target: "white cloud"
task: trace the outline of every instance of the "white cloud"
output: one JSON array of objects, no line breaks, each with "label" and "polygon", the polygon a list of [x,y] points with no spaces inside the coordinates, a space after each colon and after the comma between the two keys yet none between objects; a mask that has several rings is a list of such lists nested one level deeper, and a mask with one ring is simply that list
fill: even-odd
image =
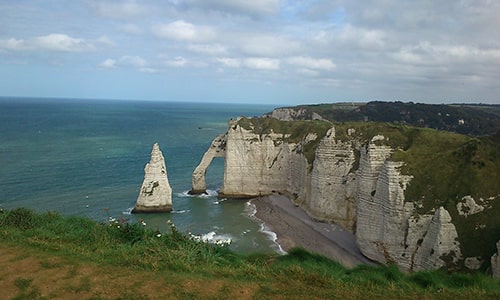
[{"label": "white cloud", "polygon": [[116,68],[116,60],[108,58],[99,64],[100,67],[109,69]]},{"label": "white cloud", "polygon": [[105,46],[116,46],[115,42],[111,40],[111,39],[106,36],[101,36],[95,41],[98,43]]},{"label": "white cloud", "polygon": [[8,38],[10,39],[0,39],[0,49],[11,50],[24,50],[28,48],[28,47],[25,41],[22,39]]},{"label": "white cloud", "polygon": [[348,24],[339,28],[335,27],[319,31],[315,36],[315,40],[321,43],[327,43],[336,46],[342,46],[353,47],[364,50],[380,50],[385,47],[387,35],[384,31],[375,29],[366,29]]},{"label": "white cloud", "polygon": [[174,67],[182,67],[186,66],[187,62],[187,60],[183,57],[180,56],[176,57],[174,59],[165,61],[165,63],[167,66]]},{"label": "white cloud", "polygon": [[276,59],[266,58],[259,58],[255,57],[253,58],[247,58],[243,60],[243,64],[248,68],[254,69],[265,70],[276,70],[280,69],[280,60]]},{"label": "white cloud", "polygon": [[224,66],[224,67],[235,68],[245,67],[250,69],[265,70],[280,70],[280,60],[271,58],[261,57],[237,58],[230,58],[226,57],[224,58],[218,58],[215,60]]},{"label": "white cloud", "polygon": [[296,66],[303,68],[315,70],[320,70],[331,71],[336,69],[336,65],[329,59],[325,58],[317,59],[309,57],[303,56],[294,56],[296,57],[291,57],[287,59],[287,63]]},{"label": "white cloud", "polygon": [[425,41],[413,46],[404,46],[397,52],[393,54],[395,60],[410,64],[436,66],[436,64],[456,64],[461,63],[465,64],[474,63],[500,64],[500,49],[481,49],[474,47],[463,45],[451,45],[433,44],[427,41]]},{"label": "white cloud", "polygon": [[122,1],[106,1],[94,0],[92,1],[88,1],[89,6],[100,15],[104,17],[110,18],[121,19],[126,19],[135,18],[146,14],[149,10],[146,6],[142,4],[138,4],[137,1],[132,0]]},{"label": "white cloud", "polygon": [[188,50],[199,53],[203,54],[212,55],[222,55],[227,53],[228,52],[226,47],[222,45],[218,44],[192,44],[188,46]]},{"label": "white cloud", "polygon": [[297,52],[301,49],[301,45],[298,41],[284,36],[273,34],[251,34],[241,36],[238,42],[238,46],[240,47],[241,51],[249,55],[255,56],[272,57],[280,57],[285,55],[289,55]]},{"label": "white cloud", "polygon": [[158,24],[152,27],[153,33],[159,37],[175,40],[181,41],[198,42],[204,42],[212,40],[216,35],[215,31],[211,27],[205,26],[197,26],[193,24],[186,22],[182,20],[178,20],[167,24]]},{"label": "white cloud", "polygon": [[50,35],[42,36],[38,37],[33,40],[33,47],[39,48],[47,50],[60,51],[78,51],[93,50],[94,46],[83,39],[75,38],[69,36],[64,34],[48,34]]},{"label": "white cloud", "polygon": [[235,68],[239,68],[241,66],[241,62],[239,59],[233,58],[217,58],[216,60],[224,66],[227,67]]},{"label": "white cloud", "polygon": [[313,77],[316,77],[320,75],[321,74],[317,71],[309,69],[305,69],[301,68],[297,70],[297,73],[301,75]]},{"label": "white cloud", "polygon": [[130,23],[123,25],[119,26],[119,29],[124,32],[130,34],[135,35],[139,35],[143,33],[142,29],[137,25],[132,23]]},{"label": "white cloud", "polygon": [[151,74],[155,73],[159,73],[161,71],[158,69],[146,67],[142,67],[144,68],[139,68],[138,71],[144,73],[151,73]]},{"label": "white cloud", "polygon": [[192,8],[197,8],[215,10],[224,12],[232,14],[241,14],[245,15],[258,16],[274,14],[278,12],[280,7],[280,0],[250,0],[252,1],[244,0],[188,0],[183,1]]},{"label": "white cloud", "polygon": [[122,56],[119,60],[119,64],[122,66],[127,66],[137,68],[145,68],[147,65],[147,61],[143,58],[139,56]]},{"label": "white cloud", "polygon": [[108,58],[100,63],[98,67],[109,69],[113,69],[122,67],[125,68],[132,68],[140,72],[149,73],[156,73],[160,70],[151,67],[147,60],[139,56],[132,56],[126,55],[116,59]]},{"label": "white cloud", "polygon": [[[30,50],[40,50],[64,52],[71,52],[92,51],[97,49],[93,42],[84,39],[71,37],[65,34],[53,33],[50,34],[29,39],[19,39],[13,38],[0,40],[0,48],[13,51]],[[112,41],[103,36],[95,41],[102,44],[111,44]]]}]

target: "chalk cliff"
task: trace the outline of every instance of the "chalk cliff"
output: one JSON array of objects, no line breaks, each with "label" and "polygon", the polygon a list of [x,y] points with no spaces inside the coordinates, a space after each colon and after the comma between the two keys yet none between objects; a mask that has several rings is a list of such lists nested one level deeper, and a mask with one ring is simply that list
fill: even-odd
[{"label": "chalk cliff", "polygon": [[134,208],[132,212],[135,213],[163,212],[170,212],[172,209],[172,191],[169,182],[168,183],[167,171],[163,155],[159,147],[158,143],[155,143],[152,148],[150,161],[146,165],[144,170],[145,176]]},{"label": "chalk cliff", "polygon": [[[224,180],[219,194],[224,197],[248,198],[277,192],[288,196],[296,205],[301,207],[312,217],[318,220],[335,223],[354,233],[361,252],[369,258],[382,263],[397,263],[405,272],[441,268],[455,268],[464,261],[463,246],[460,242],[456,224],[468,216],[459,214],[456,209],[465,210],[462,206],[450,205],[437,200],[428,201],[422,196],[407,196],[407,190],[415,176],[408,173],[406,161],[396,159],[407,152],[414,156],[409,149],[419,133],[403,134],[394,134],[394,128],[389,128],[385,135],[376,133],[378,129],[369,124],[356,128],[345,125],[336,125],[323,121],[279,121],[269,117],[265,118],[230,120],[227,133],[215,139],[193,174],[193,192],[204,192],[204,174],[213,156],[225,157]],[[468,249],[467,253],[479,261],[485,259]],[[288,118],[289,111],[277,112],[283,118]],[[483,211],[475,208],[469,211],[477,216]],[[469,199],[467,205],[474,206]]]}]

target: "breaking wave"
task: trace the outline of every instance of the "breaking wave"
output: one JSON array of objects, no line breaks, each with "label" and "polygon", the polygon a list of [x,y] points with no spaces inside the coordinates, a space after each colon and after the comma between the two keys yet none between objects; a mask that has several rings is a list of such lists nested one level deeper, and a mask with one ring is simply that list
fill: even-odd
[{"label": "breaking wave", "polygon": [[189,210],[172,210],[171,213],[176,214],[181,214],[188,213],[192,210],[187,209]]},{"label": "breaking wave", "polygon": [[264,222],[255,216],[257,209],[255,205],[249,201],[246,204],[245,212],[248,213],[249,217],[258,221],[260,226],[258,231],[264,233],[267,237],[267,238],[273,242],[273,247],[272,245],[273,250],[282,255],[287,254],[287,252],[283,250],[283,249],[277,240],[277,234],[270,229]]},{"label": "breaking wave", "polygon": [[130,207],[128,208],[124,211],[121,213],[124,215],[131,215],[132,213],[132,209],[133,211],[134,207]]},{"label": "breaking wave", "polygon": [[190,238],[193,240],[201,242],[209,243],[219,245],[230,245],[233,239],[232,235],[226,234],[218,234],[214,231],[212,231],[205,234],[197,235],[190,234]]},{"label": "breaking wave", "polygon": [[177,194],[178,197],[188,197],[205,198],[216,197],[218,196],[218,192],[215,190],[208,190],[207,189],[206,194],[201,194],[193,195],[189,194],[190,190],[188,190],[178,193]]}]

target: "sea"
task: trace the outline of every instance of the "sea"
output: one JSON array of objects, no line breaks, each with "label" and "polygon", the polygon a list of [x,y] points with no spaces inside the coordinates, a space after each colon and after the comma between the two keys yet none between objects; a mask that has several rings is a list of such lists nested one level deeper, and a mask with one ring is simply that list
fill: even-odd
[{"label": "sea", "polygon": [[[22,98],[1,97],[0,102],[0,209],[11,209],[23,207],[40,212],[54,211],[64,215],[85,217],[104,223],[112,219],[140,222],[150,229],[170,232],[170,221],[181,232],[199,237],[207,242],[220,241],[230,241],[230,248],[239,253],[268,253],[281,250],[276,243],[276,235],[267,229],[265,225],[254,217],[255,209],[248,200],[236,199],[219,199],[216,192],[222,187],[224,162],[223,158],[215,158],[206,175],[208,195],[192,196],[187,193],[191,187],[191,174],[214,138],[227,130],[228,119],[240,116],[257,116],[274,109],[269,105],[137,101],[125,100]],[[144,166],[149,161],[152,144],[158,142],[165,158],[168,177],[172,190],[173,211],[169,213],[151,214],[131,214],[144,177]]]}]

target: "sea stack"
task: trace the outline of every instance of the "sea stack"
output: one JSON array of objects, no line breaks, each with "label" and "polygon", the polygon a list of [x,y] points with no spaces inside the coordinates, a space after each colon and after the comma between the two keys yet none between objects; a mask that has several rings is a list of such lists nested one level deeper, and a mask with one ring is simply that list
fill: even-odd
[{"label": "sea stack", "polygon": [[145,213],[168,212],[172,211],[172,191],[168,180],[165,160],[157,142],[155,143],[152,148],[150,161],[146,165],[144,170],[145,176],[134,208],[131,213]]}]

